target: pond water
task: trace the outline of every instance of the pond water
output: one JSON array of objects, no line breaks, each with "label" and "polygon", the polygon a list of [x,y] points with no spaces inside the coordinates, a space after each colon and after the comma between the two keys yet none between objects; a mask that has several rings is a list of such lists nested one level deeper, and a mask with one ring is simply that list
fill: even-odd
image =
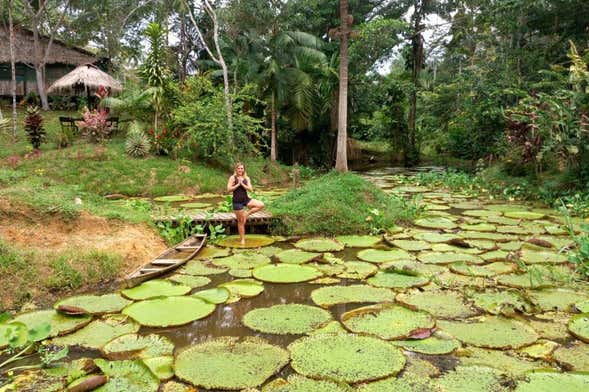
[{"label": "pond water", "polygon": [[[407,364],[375,376],[381,365],[378,356],[371,356],[365,361],[377,361],[364,368],[360,360],[346,364],[346,356],[362,356],[363,347],[341,356],[341,364],[319,358],[322,352],[307,354],[314,370],[292,352],[292,363],[280,365],[261,391],[418,391],[525,391],[558,386],[567,391],[589,391],[589,377],[567,371],[589,371],[589,338],[589,316],[578,315],[589,310],[589,289],[567,262],[567,248],[571,243],[562,217],[555,211],[544,207],[497,201],[413,185],[400,175],[412,175],[404,169],[388,168],[361,173],[366,178],[389,192],[408,197],[420,194],[425,214],[407,227],[391,229],[384,240],[365,248],[349,246],[329,254],[320,252],[311,265],[337,280],[328,284],[323,282],[269,283],[259,271],[256,276],[263,281],[263,292],[250,298],[233,292],[228,303],[217,304],[211,314],[182,326],[161,328],[141,327],[139,335],[155,334],[166,337],[174,344],[176,357],[214,339],[229,336],[255,336],[284,349],[293,342],[302,343],[304,334],[261,333],[246,327],[242,320],[251,311],[283,304],[323,305],[342,333],[344,329],[375,338],[372,343],[388,340],[396,343],[395,349]],[[296,240],[279,238],[268,248],[230,251],[240,260],[259,266],[254,270],[260,271],[267,262],[282,265],[274,254],[283,251],[307,247]],[[355,285],[367,286],[368,296],[386,294],[387,300],[348,299],[331,306],[311,294],[318,289]],[[280,377],[284,378],[299,372],[312,378],[347,381],[338,385],[292,379],[291,387],[268,383]],[[198,268],[218,268],[226,263],[225,254],[206,261],[190,261],[197,269],[187,267],[179,273],[208,275]],[[207,276],[211,282],[190,292],[195,293],[237,279],[225,272]],[[102,356],[98,350],[72,349],[71,358]],[[350,273],[361,267],[364,279],[350,279]],[[199,391],[225,391],[231,388],[207,389],[194,380]],[[564,373],[527,373],[534,369],[550,369]],[[195,380],[207,372],[196,363]],[[423,167],[412,172],[442,170],[438,167]],[[314,325],[307,333],[312,334],[326,323]],[[270,260],[262,261],[259,252],[271,256]],[[220,386],[227,382],[219,369]],[[341,354],[348,348],[344,347],[334,351]],[[293,314],[292,321],[304,316]],[[576,230],[581,221],[573,221]],[[129,377],[118,374],[113,379]],[[343,297],[355,295],[337,293]],[[366,351],[374,345],[367,343]]]}]

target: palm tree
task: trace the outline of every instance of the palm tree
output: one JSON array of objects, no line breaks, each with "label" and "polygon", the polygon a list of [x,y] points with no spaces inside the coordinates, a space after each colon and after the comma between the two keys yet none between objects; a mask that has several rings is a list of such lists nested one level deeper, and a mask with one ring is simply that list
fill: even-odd
[{"label": "palm tree", "polygon": [[340,15],[341,23],[340,30],[338,34],[340,39],[340,56],[339,79],[339,91],[338,122],[337,149],[335,169],[341,172],[348,172],[347,157],[347,116],[348,94],[348,42],[352,20],[351,15],[348,14],[348,0],[340,0]]}]

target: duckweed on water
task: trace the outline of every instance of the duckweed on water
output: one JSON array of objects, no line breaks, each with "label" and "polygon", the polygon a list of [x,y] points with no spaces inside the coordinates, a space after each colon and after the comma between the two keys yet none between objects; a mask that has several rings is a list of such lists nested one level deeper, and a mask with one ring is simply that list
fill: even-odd
[{"label": "duckweed on water", "polygon": [[292,360],[291,365],[295,371],[305,376],[317,379],[324,379],[338,382],[353,383],[374,380],[397,374],[405,365],[405,358],[401,351],[390,344],[377,338],[347,334],[333,335],[326,335],[322,334],[302,338],[288,345]]},{"label": "duckweed on water", "polygon": [[332,320],[331,313],[323,309],[307,305],[297,304],[288,304],[284,305],[277,305],[267,308],[261,308],[255,309],[249,312],[243,317],[242,322],[245,326],[254,330],[265,333],[280,334],[305,334],[325,325],[327,323]]},{"label": "duckweed on water", "polygon": [[201,344],[194,345],[178,354],[175,361],[176,374],[179,378],[196,386],[211,389],[223,389],[236,390],[256,387],[262,384],[286,365],[289,360],[288,352],[280,347],[272,345],[261,339],[255,338],[245,338],[241,340],[236,337],[226,337],[210,340]]}]

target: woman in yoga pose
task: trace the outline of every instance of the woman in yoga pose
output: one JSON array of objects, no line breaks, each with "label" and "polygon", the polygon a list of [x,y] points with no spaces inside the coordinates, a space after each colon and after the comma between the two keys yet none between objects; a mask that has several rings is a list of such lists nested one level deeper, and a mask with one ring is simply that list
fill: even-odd
[{"label": "woman in yoga pose", "polygon": [[[237,220],[238,233],[239,233],[241,245],[245,245],[245,226],[248,216],[264,208],[264,203],[258,200],[249,198],[247,191],[253,191],[250,178],[247,176],[244,165],[240,162],[235,165],[234,174],[229,179],[227,185],[227,192],[233,192],[233,207]],[[247,207],[247,212],[243,209]]]}]

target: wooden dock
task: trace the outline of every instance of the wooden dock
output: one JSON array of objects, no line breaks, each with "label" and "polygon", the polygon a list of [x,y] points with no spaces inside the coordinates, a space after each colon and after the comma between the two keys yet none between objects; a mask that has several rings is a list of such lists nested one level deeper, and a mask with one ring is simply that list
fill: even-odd
[{"label": "wooden dock", "polygon": [[[209,224],[216,225],[223,224],[223,226],[237,226],[237,221],[234,212],[226,212],[214,213],[212,214],[203,212],[191,215],[190,216],[194,224],[200,225]],[[246,225],[253,226],[268,225],[275,219],[271,213],[267,211],[259,211],[248,217]],[[156,219],[156,222],[173,222],[177,219],[174,217],[161,217]]]}]

